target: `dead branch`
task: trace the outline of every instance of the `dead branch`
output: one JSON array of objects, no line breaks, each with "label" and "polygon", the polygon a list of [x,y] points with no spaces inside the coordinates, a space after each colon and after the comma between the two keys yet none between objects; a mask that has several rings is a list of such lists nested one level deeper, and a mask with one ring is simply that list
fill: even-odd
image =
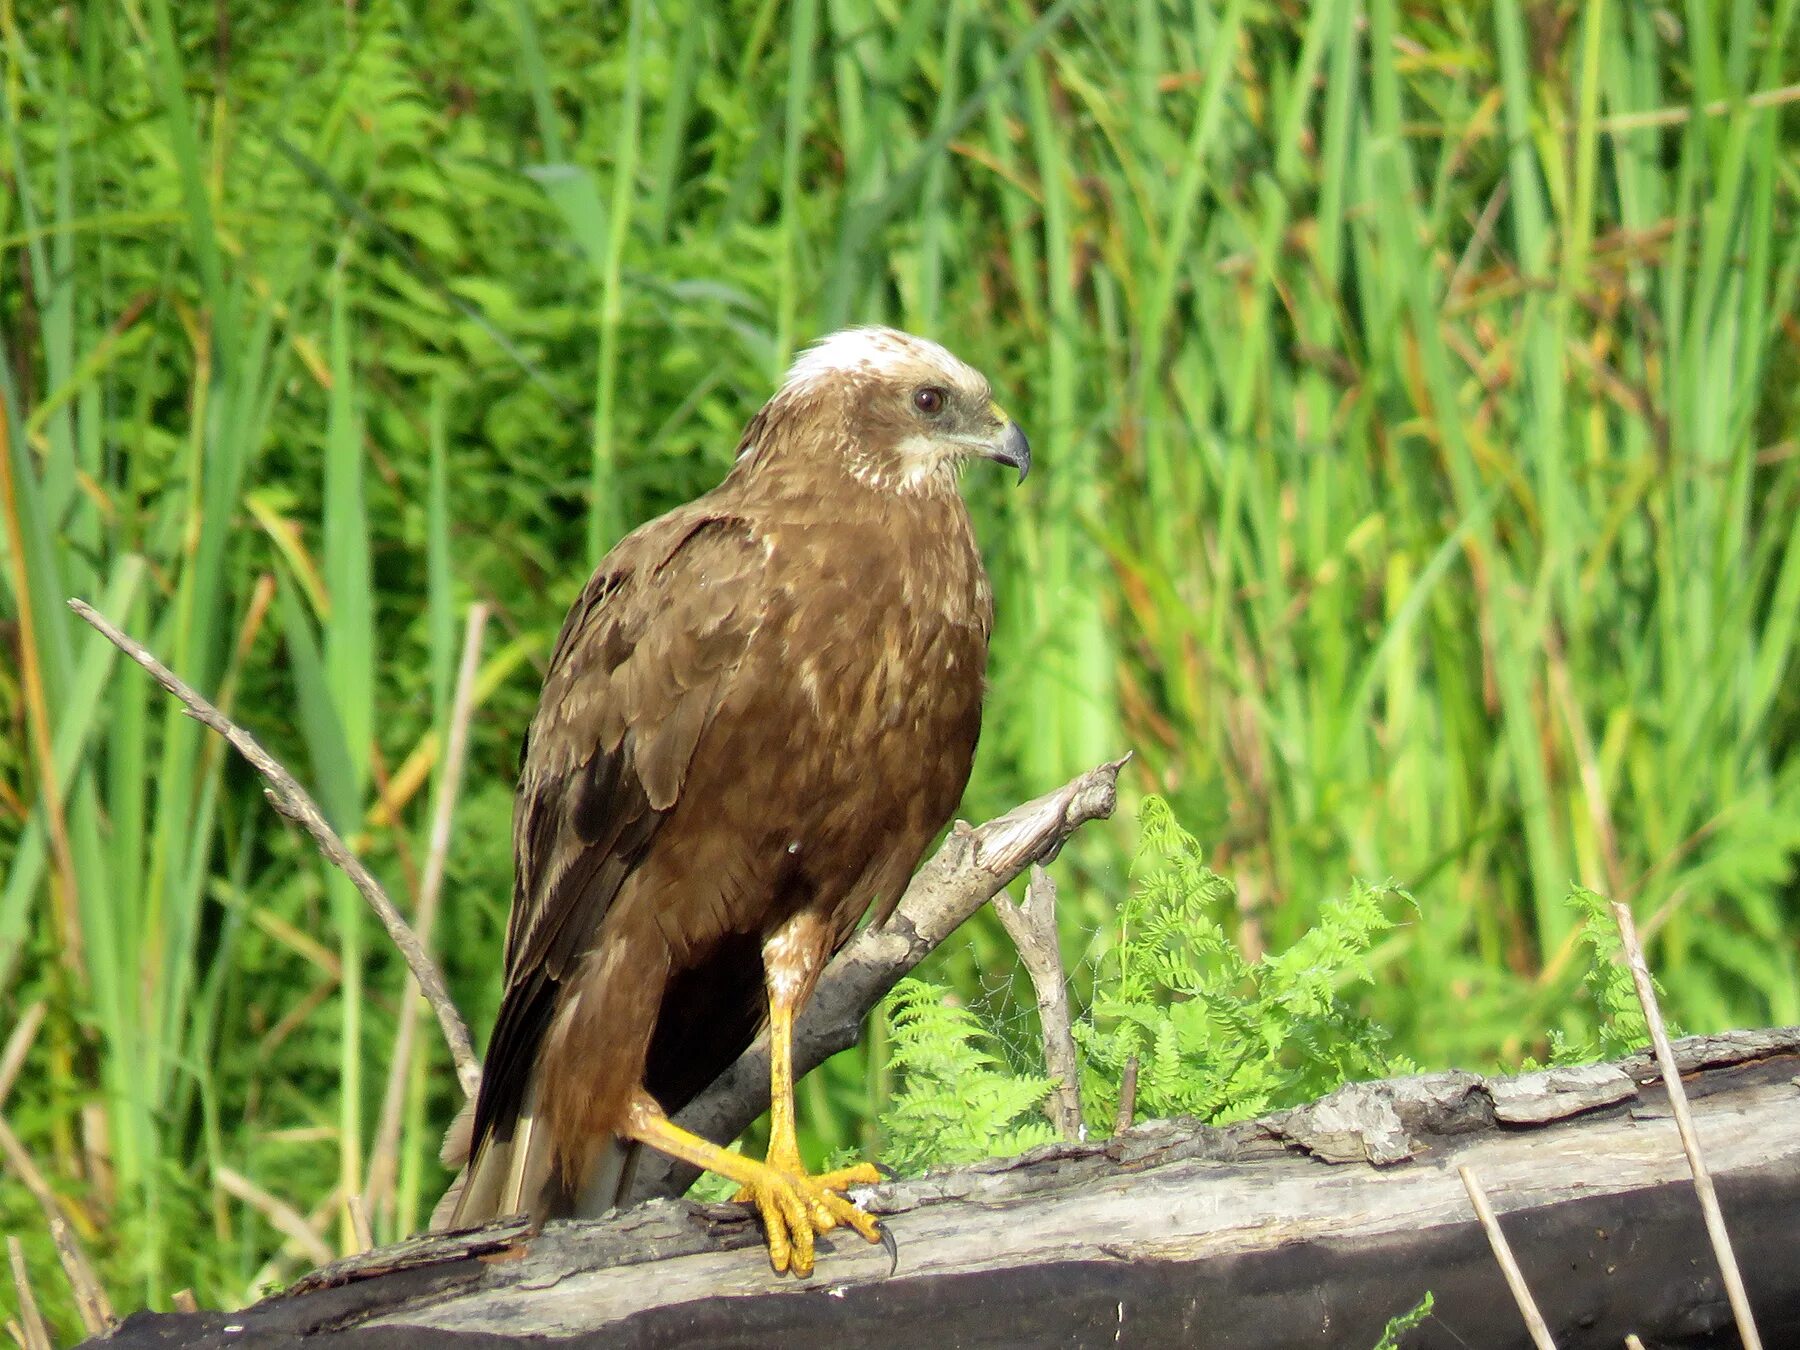
[{"label": "dead branch", "polygon": [[1015,905],[1003,892],[995,895],[992,902],[999,919],[1012,940],[1033,985],[1040,1023],[1046,1069],[1054,1085],[1049,1104],[1052,1120],[1065,1140],[1077,1141],[1084,1137],[1078,1064],[1071,1025],[1067,983],[1061,955],[1056,913],[1056,884],[1040,864],[1032,864],[1023,905]]},{"label": "dead branch", "polygon": [[[828,966],[794,1033],[795,1072],[802,1075],[855,1041],[868,1014],[890,989],[964,921],[1034,863],[1049,861],[1080,825],[1110,816],[1116,804],[1117,775],[1130,756],[1086,771],[1061,787],[976,828],[957,822],[936,854],[919,869],[888,922],[860,930]],[[769,1098],[768,1040],[765,1034],[676,1118],[683,1127],[722,1144],[735,1138],[768,1107]],[[679,1195],[694,1180],[695,1171],[649,1153],[640,1164],[636,1196]]]},{"label": "dead branch", "polygon": [[156,682],[183,704],[189,715],[224,737],[267,781],[266,796],[277,811],[306,830],[326,859],[346,874],[380,920],[436,1014],[466,1096],[473,1096],[479,1082],[479,1068],[465,1023],[452,1002],[439,969],[374,877],[346,846],[296,779],[247,732],[165,667],[150,651],[129,637],[81,599],[69,599],[69,607],[151,675]]},{"label": "dead branch", "polygon": [[[1552,1335],[1564,1350],[1616,1350],[1629,1332],[1666,1349],[1732,1344],[1732,1317],[1716,1270],[1692,1258],[1704,1231],[1681,1161],[1668,1146],[1669,1090],[1648,1054],[1604,1065],[1501,1079],[1452,1071],[1350,1086],[1308,1106],[1222,1127],[1154,1120],[1108,1140],[1047,1145],[1026,1155],[884,1184],[860,1193],[898,1242],[898,1262],[854,1237],[826,1235],[816,1276],[802,1283],[770,1273],[756,1220],[743,1206],[659,1200],[594,1221],[552,1223],[536,1234],[518,1221],[410,1240],[321,1269],[286,1294],[240,1312],[133,1316],[103,1350],[143,1350],[168,1345],[298,1350],[562,1343],[574,1345],[878,1344],[885,1347],[1204,1344],[1211,1350],[1330,1350],[1375,1344],[1387,1319],[1435,1293],[1435,1313],[1405,1340],[1409,1350],[1496,1350],[1521,1343],[1513,1302],[1458,1176],[1462,1166],[1480,1174]],[[1673,1046],[1718,1184],[1726,1193],[1758,1308],[1771,1335],[1800,1326],[1800,1264],[1792,1260],[1793,1215],[1800,1204],[1800,1135],[1793,1130],[1800,1027],[1692,1038]]]},{"label": "dead branch", "polygon": [[1119,1134],[1131,1128],[1135,1122],[1136,1099],[1139,1070],[1139,1057],[1133,1054],[1127,1059],[1122,1071],[1112,1134]]}]

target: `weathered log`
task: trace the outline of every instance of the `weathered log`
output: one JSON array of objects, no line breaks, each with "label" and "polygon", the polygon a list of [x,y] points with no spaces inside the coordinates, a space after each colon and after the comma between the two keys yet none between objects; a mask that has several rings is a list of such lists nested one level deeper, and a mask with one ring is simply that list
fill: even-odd
[{"label": "weathered log", "polygon": [[[1650,1346],[1734,1344],[1729,1311],[1654,1062],[1647,1053],[1612,1064],[1494,1079],[1456,1071],[1347,1087],[1307,1107],[1217,1129],[1183,1121],[1148,1122],[1106,1142],[1052,1145],[1025,1155],[871,1188],[863,1197],[897,1239],[898,1263],[859,1240],[824,1240],[817,1275],[804,1283],[770,1274],[754,1224],[740,1207],[660,1200],[593,1222],[553,1224],[534,1236],[517,1224],[415,1240],[339,1263],[240,1313],[135,1314],[104,1344],[114,1350],[170,1345],[288,1347],[497,1346],[536,1336],[578,1346],[837,1344],[899,1346],[1198,1345],[1217,1347],[1373,1346],[1386,1320],[1433,1291],[1436,1313],[1403,1341],[1407,1346],[1524,1346],[1525,1332],[1456,1173],[1460,1164],[1477,1170],[1559,1346],[1617,1347],[1633,1331]],[[1800,1027],[1691,1038],[1675,1048],[1766,1343],[1800,1345]]]}]

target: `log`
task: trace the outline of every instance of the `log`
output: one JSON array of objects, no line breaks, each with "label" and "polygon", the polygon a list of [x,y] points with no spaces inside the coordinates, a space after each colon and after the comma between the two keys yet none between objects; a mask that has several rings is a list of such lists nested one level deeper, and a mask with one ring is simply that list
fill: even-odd
[{"label": "log", "polygon": [[[1455,1071],[1347,1086],[1308,1106],[1218,1128],[1183,1120],[1147,1122],[1104,1142],[1051,1144],[1026,1155],[884,1184],[858,1194],[897,1240],[897,1262],[855,1237],[825,1236],[815,1277],[802,1282],[770,1273],[756,1226],[741,1207],[659,1199],[596,1221],[553,1223],[534,1235],[519,1223],[420,1238],[334,1264],[244,1311],[133,1315],[99,1345],[121,1350],[177,1345],[268,1348],[493,1347],[544,1337],[572,1346],[750,1346],[825,1343],[884,1346],[1193,1345],[1227,1348],[1375,1345],[1387,1320],[1433,1292],[1436,1311],[1401,1344],[1426,1347],[1523,1347],[1528,1337],[1457,1174],[1464,1165],[1478,1174],[1559,1347],[1618,1347],[1631,1332],[1651,1346],[1733,1345],[1729,1308],[1654,1060],[1648,1053],[1613,1063],[1494,1079]],[[1800,1343],[1800,1027],[1687,1038],[1674,1048],[1766,1343]]]}]

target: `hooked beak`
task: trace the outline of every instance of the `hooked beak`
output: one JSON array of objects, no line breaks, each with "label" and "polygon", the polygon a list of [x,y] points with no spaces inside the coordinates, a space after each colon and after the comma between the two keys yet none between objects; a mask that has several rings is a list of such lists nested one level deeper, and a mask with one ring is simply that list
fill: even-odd
[{"label": "hooked beak", "polygon": [[1017,468],[1020,483],[1027,477],[1031,463],[1031,451],[1029,441],[1018,425],[996,406],[993,410],[1004,424],[1004,429],[996,440],[984,443],[980,452],[983,457]]}]

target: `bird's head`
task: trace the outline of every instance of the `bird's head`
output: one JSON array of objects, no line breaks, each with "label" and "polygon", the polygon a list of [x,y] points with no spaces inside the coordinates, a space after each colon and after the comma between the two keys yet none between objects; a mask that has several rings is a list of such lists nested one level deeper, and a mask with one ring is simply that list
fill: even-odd
[{"label": "bird's head", "polygon": [[854,327],[832,333],[801,353],[745,440],[744,455],[769,462],[803,460],[810,469],[841,467],[864,484],[886,490],[911,493],[954,490],[958,468],[972,458],[990,459],[1016,468],[1022,481],[1030,466],[1030,447],[1025,435],[995,401],[987,379],[937,343],[888,327]]}]

